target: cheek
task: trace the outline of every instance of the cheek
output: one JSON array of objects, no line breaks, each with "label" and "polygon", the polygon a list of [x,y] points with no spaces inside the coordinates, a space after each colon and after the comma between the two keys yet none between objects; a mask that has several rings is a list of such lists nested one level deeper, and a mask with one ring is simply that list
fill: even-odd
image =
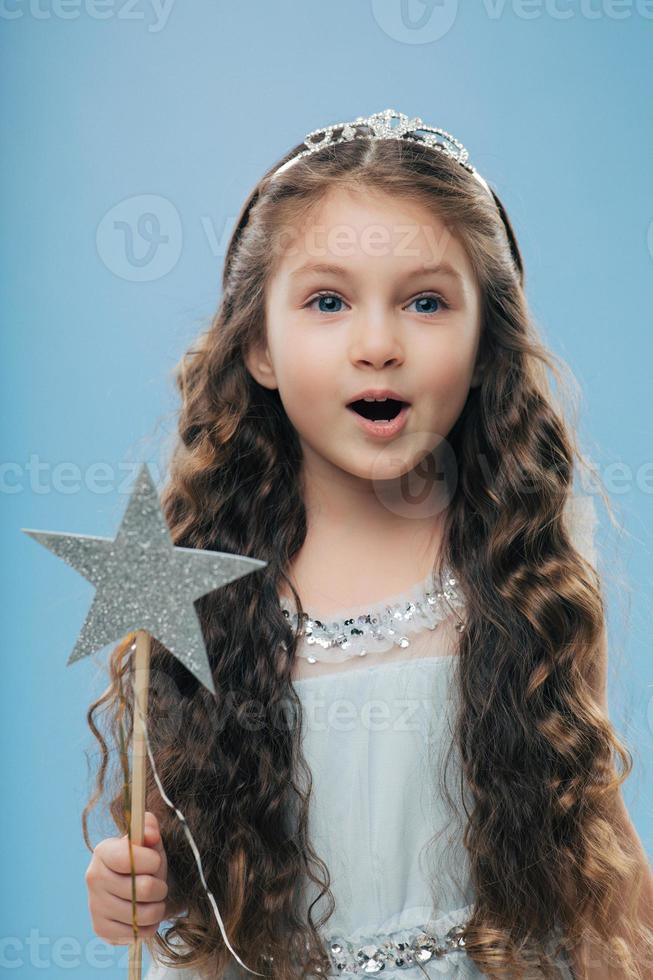
[{"label": "cheek", "polygon": [[277,380],[280,396],[286,412],[295,427],[304,429],[318,426],[337,409],[341,397],[338,387],[338,374],[323,359],[313,355],[308,351],[295,348],[283,359],[283,366],[277,365]]},{"label": "cheek", "polygon": [[432,350],[420,361],[419,372],[420,378],[416,389],[427,395],[423,404],[430,406],[425,410],[430,413],[444,436],[456,421],[466,402],[469,393],[474,367],[474,349],[455,343],[451,345],[443,346],[438,350]]},{"label": "cheek", "polygon": [[338,406],[341,395],[341,378],[342,366],[338,358],[335,344],[325,334],[321,336],[309,330],[301,331],[290,326],[282,335],[270,337],[271,350],[280,396],[289,418],[305,416],[307,422]]},{"label": "cheek", "polygon": [[451,337],[449,343],[435,345],[429,350],[424,352],[419,362],[420,374],[428,389],[435,392],[442,391],[453,393],[460,389],[467,389],[473,373],[475,360],[475,350],[472,345],[461,343],[459,339]]}]

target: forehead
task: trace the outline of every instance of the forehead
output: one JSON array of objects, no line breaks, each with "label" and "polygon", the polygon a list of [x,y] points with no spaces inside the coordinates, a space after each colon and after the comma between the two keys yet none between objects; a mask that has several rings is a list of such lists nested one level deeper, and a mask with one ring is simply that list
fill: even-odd
[{"label": "forehead", "polygon": [[375,268],[381,274],[395,273],[399,275],[420,267],[448,269],[464,280],[474,280],[473,269],[465,249],[450,227],[438,216],[437,212],[418,201],[369,189],[332,188],[301,220],[286,223],[278,238],[276,273],[283,278],[301,275],[306,267],[321,266],[346,267],[352,275],[361,270]]}]

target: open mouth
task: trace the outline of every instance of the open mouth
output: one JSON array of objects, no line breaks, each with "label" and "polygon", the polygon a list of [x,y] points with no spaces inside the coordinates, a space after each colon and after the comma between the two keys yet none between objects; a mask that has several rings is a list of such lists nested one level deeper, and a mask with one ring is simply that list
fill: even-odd
[{"label": "open mouth", "polygon": [[402,408],[410,403],[388,398],[383,401],[372,401],[358,400],[350,403],[347,407],[354,411],[362,417],[371,421],[389,421],[395,419],[399,414]]}]

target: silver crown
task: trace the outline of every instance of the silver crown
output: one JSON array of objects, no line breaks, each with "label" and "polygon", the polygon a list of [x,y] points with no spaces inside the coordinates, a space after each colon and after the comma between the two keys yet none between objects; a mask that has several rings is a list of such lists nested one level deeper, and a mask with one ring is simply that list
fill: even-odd
[{"label": "silver crown", "polygon": [[[491,197],[492,193],[488,184],[468,161],[469,152],[461,142],[445,130],[427,125],[418,117],[411,118],[393,109],[386,109],[366,117],[360,116],[351,121],[338,123],[312,131],[305,136],[303,142],[307,149],[299,152],[275,170],[272,176],[276,176],[286,170],[300,159],[326,147],[360,138],[373,139],[394,139],[428,145],[446,154],[458,162],[480,182]],[[339,136],[333,136],[337,131],[341,131]]]}]

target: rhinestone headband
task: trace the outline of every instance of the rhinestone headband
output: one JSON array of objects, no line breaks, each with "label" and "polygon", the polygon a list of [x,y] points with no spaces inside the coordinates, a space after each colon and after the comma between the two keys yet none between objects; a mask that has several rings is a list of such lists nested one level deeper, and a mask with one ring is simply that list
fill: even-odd
[{"label": "rhinestone headband", "polygon": [[478,180],[491,197],[492,193],[486,181],[468,161],[469,153],[461,142],[445,130],[427,125],[418,117],[411,118],[393,109],[386,109],[366,117],[360,116],[351,121],[338,123],[312,131],[304,137],[303,143],[307,148],[299,152],[281,165],[273,172],[272,177],[284,172],[300,159],[326,147],[362,138],[375,140],[382,139],[390,139],[406,141],[430,146],[444,153],[459,163]]}]

